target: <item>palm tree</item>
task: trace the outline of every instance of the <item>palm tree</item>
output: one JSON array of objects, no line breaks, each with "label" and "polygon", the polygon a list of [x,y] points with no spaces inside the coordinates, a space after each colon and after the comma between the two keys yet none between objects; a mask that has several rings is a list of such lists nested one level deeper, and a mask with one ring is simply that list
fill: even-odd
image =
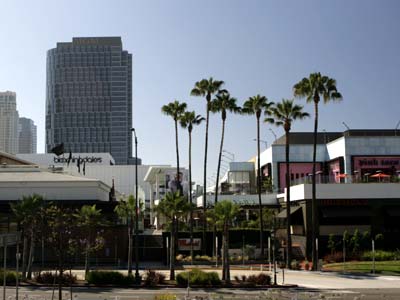
[{"label": "palm tree", "polygon": [[270,115],[270,109],[274,102],[268,102],[268,100],[265,96],[257,95],[249,98],[243,105],[242,112],[243,114],[254,115],[256,116],[257,134],[257,188],[259,204],[260,231],[260,238],[261,256],[264,257],[264,250],[263,227],[264,226],[263,219],[261,193],[262,180],[260,161],[260,118],[263,112],[267,115]]},{"label": "palm tree", "polygon": [[[178,135],[178,123],[179,119],[186,109],[187,105],[186,103],[180,103],[180,102],[175,100],[175,101],[163,106],[162,107],[162,111],[165,115],[170,116],[173,118],[175,125],[175,133],[176,147],[177,167],[177,177],[179,180],[179,174],[180,170],[179,165],[179,156]],[[179,185],[179,181],[178,179],[178,183]]]},{"label": "palm tree", "polygon": [[[10,204],[12,210],[16,217],[17,221],[22,228],[23,234],[22,276],[23,279],[27,278],[30,279],[32,272],[33,257],[35,244],[36,234],[39,230],[41,215],[42,208],[44,207],[44,201],[43,197],[39,195],[34,194],[30,196],[24,196],[21,201],[14,203]],[[29,254],[28,256],[28,242],[30,239]]]},{"label": "palm tree", "polygon": [[[201,122],[205,120],[201,115],[196,115],[195,111],[189,112],[187,111],[181,116],[180,123],[183,128],[187,128],[188,129],[189,139],[189,151],[188,149],[189,155],[189,201],[191,205],[193,203],[192,198],[192,170],[191,165],[192,157],[191,159],[192,138],[192,134],[193,126],[201,124]],[[190,253],[192,261],[193,263],[193,211],[191,208],[190,213],[190,242],[191,248]]]},{"label": "palm tree", "polygon": [[134,228],[134,223],[136,214],[135,213],[136,207],[136,203],[135,199],[133,195],[129,195],[128,199],[121,199],[118,204],[115,208],[114,210],[120,218],[125,220],[128,225],[128,274],[131,275],[132,273],[132,240]]},{"label": "palm tree", "polygon": [[[227,112],[239,113],[241,108],[237,106],[236,102],[236,98],[231,97],[227,91],[224,91],[216,95],[218,96],[211,102],[210,109],[211,112],[216,113],[221,112],[222,128],[220,146],[219,153],[217,169],[215,191],[214,200],[214,204],[217,204],[218,200],[220,170],[221,164],[223,147],[225,131],[225,127]],[[213,236],[213,245],[216,241],[216,228],[214,225]],[[218,255],[216,252],[215,255],[216,259],[218,259]],[[214,249],[217,247],[213,246],[213,251],[217,251]]]},{"label": "palm tree", "polygon": [[206,199],[207,191],[206,193],[207,183],[207,163],[208,141],[208,137],[209,117],[210,107],[212,96],[220,91],[222,86],[225,83],[222,81],[215,80],[211,77],[208,79],[203,79],[195,83],[195,87],[191,91],[191,96],[198,96],[205,97],[206,101],[206,119],[205,142],[204,164],[203,185],[203,222],[202,245],[202,250],[203,254],[206,254],[206,228],[207,224],[206,219]]},{"label": "palm tree", "polygon": [[291,259],[292,255],[292,245],[290,229],[291,224],[290,205],[290,179],[291,181],[289,164],[290,162],[289,154],[290,138],[290,132],[293,121],[299,119],[301,120],[307,117],[310,117],[308,113],[302,111],[303,107],[299,105],[295,105],[293,100],[287,100],[283,99],[281,103],[277,103],[272,109],[272,114],[273,118],[268,118],[264,121],[271,123],[273,123],[278,126],[282,126],[284,128],[286,139],[285,149],[286,163],[286,207],[287,229],[287,246],[286,265],[290,268]]},{"label": "palm tree", "polygon": [[171,224],[171,231],[170,256],[170,280],[175,280],[175,247],[177,232],[177,224],[180,218],[186,215],[190,211],[192,210],[192,205],[186,201],[185,197],[178,192],[172,193],[173,192],[168,192],[155,208],[156,212],[164,216]]},{"label": "palm tree", "polygon": [[103,240],[99,232],[95,232],[98,227],[102,224],[102,218],[101,209],[97,209],[95,205],[91,206],[89,205],[85,205],[78,209],[74,215],[77,220],[77,224],[83,237],[83,245],[84,249],[83,252],[85,255],[85,279],[88,274],[90,266],[89,267],[90,259],[90,253],[94,252],[100,249],[103,245]]},{"label": "palm tree", "polygon": [[317,225],[316,210],[317,212],[316,193],[316,150],[318,126],[318,104],[320,101],[321,96],[326,104],[331,100],[341,100],[342,96],[341,93],[337,91],[336,80],[322,75],[319,72],[310,74],[308,78],[304,78],[299,82],[295,84],[293,88],[295,97],[300,98],[306,98],[306,102],[314,102],[314,128],[313,149],[312,194],[312,263],[313,270],[317,270],[318,256],[316,243],[318,226]]},{"label": "palm tree", "polygon": [[229,200],[223,200],[215,204],[214,209],[210,212],[211,216],[214,221],[216,225],[222,228],[223,238],[223,249],[222,272],[222,278],[225,282],[230,283],[230,276],[229,253],[229,229],[233,221],[237,216],[239,212],[240,207],[236,204]]},{"label": "palm tree", "polygon": [[220,169],[224,139],[225,131],[225,127],[227,115],[227,112],[238,113],[242,110],[236,105],[237,99],[230,96],[229,92],[224,91],[224,92],[218,94],[211,104],[210,110],[214,113],[221,113],[222,127],[220,145],[219,155],[218,162],[216,179],[215,196],[215,205],[218,201],[218,189],[219,181]]}]

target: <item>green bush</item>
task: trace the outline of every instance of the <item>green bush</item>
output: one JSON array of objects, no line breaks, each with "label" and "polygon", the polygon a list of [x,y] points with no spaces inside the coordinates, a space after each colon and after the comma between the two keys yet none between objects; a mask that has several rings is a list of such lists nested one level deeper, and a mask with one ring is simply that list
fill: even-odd
[{"label": "green bush", "polygon": [[189,279],[190,285],[207,286],[217,286],[221,284],[221,280],[216,272],[205,272],[199,269],[194,269],[189,272],[183,272],[178,274],[176,278],[177,283],[179,286],[186,287],[188,282],[188,277],[189,275]]},{"label": "green bush", "polygon": [[[375,260],[378,261],[385,261],[400,260],[400,251],[398,250],[394,252],[388,251],[379,250],[375,251]],[[366,261],[372,261],[373,259],[373,252],[371,251],[367,251],[363,253],[361,257],[361,260]]]},{"label": "green bush", "polygon": [[150,270],[149,269],[146,273],[146,275],[144,281],[145,286],[156,286],[160,284],[164,284],[165,282],[165,275],[161,273]]},{"label": "green bush", "polygon": [[292,260],[290,265],[292,270],[300,270],[301,268],[301,267],[300,263],[296,260]]},{"label": "green bush", "polygon": [[249,286],[253,287],[257,285],[263,286],[266,285],[270,285],[271,283],[271,279],[270,275],[264,273],[260,273],[256,275],[251,275],[247,277],[248,276],[242,275],[241,277],[235,276],[235,281],[241,285],[245,286]]},{"label": "green bush", "polygon": [[97,284],[104,285],[102,284],[121,285],[129,285],[134,283],[134,277],[131,275],[126,276],[120,273],[121,272],[111,271],[90,271],[86,277],[86,279],[89,284]]},{"label": "green bush", "polygon": [[[6,271],[6,284],[8,285],[15,284],[17,275],[17,273],[12,271]],[[0,278],[1,282],[3,281],[4,271],[2,270],[0,270]],[[20,273],[18,276],[20,276],[17,278],[21,278],[21,277]]]},{"label": "green bush", "polygon": [[[37,283],[46,284],[51,284],[55,283],[58,284],[60,277],[57,275],[56,277],[56,273],[48,272],[42,272],[34,275],[34,279]],[[71,275],[68,273],[63,273],[61,277],[61,283],[63,284],[67,284],[76,283],[77,279],[76,275]]]}]

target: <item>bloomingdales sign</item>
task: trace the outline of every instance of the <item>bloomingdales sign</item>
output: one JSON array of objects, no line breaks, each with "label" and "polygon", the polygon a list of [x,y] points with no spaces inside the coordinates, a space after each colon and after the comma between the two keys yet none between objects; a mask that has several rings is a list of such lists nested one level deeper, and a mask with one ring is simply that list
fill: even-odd
[{"label": "bloomingdales sign", "polygon": [[[70,163],[74,163],[78,161],[79,158],[80,160],[80,162],[83,163],[83,162],[90,163],[102,163],[102,157],[89,156],[83,157],[77,157],[73,156],[70,161]],[[68,163],[68,158],[64,157],[54,157],[53,159],[54,163],[60,163],[65,164],[63,163]]]}]

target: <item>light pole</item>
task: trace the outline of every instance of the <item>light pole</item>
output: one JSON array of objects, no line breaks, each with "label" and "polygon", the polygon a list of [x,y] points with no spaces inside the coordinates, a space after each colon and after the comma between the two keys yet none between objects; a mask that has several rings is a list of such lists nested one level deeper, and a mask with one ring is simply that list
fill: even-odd
[{"label": "light pole", "polygon": [[[265,149],[269,148],[268,147],[268,142],[265,140],[260,139],[259,141],[265,145]],[[253,139],[253,141],[257,141],[257,139]]]},{"label": "light pole", "polygon": [[138,246],[139,240],[139,210],[138,189],[138,163],[137,158],[138,160],[137,153],[137,138],[135,128],[131,128],[131,132],[132,131],[134,135],[135,149],[135,280],[136,284],[140,284],[141,279],[139,273],[139,244]]},{"label": "light pole", "polygon": [[277,136],[275,132],[270,128],[269,127],[269,132],[270,130],[274,137],[274,142],[276,142],[277,138]]}]

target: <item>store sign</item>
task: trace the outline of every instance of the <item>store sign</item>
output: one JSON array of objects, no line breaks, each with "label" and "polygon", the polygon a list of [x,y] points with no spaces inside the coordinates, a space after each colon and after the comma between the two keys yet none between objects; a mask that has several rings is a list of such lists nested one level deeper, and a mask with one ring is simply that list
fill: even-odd
[{"label": "store sign", "polygon": [[[191,249],[190,239],[178,239],[178,250],[186,251],[190,251]],[[194,238],[193,241],[193,250],[195,250],[196,251],[201,250],[201,239],[199,238]]]},{"label": "store sign", "polygon": [[355,156],[354,161],[356,168],[357,166],[362,168],[369,167],[386,167],[399,166],[400,164],[400,157],[356,157]]},{"label": "store sign", "polygon": [[[84,163],[82,162],[91,163],[102,163],[102,157],[97,157],[93,156],[89,157],[90,156],[83,157],[79,157],[73,156],[70,161],[70,163],[74,163],[78,161],[79,158],[81,163]],[[68,163],[68,158],[66,157],[54,157],[53,159],[54,163],[59,163],[63,164]]]}]

